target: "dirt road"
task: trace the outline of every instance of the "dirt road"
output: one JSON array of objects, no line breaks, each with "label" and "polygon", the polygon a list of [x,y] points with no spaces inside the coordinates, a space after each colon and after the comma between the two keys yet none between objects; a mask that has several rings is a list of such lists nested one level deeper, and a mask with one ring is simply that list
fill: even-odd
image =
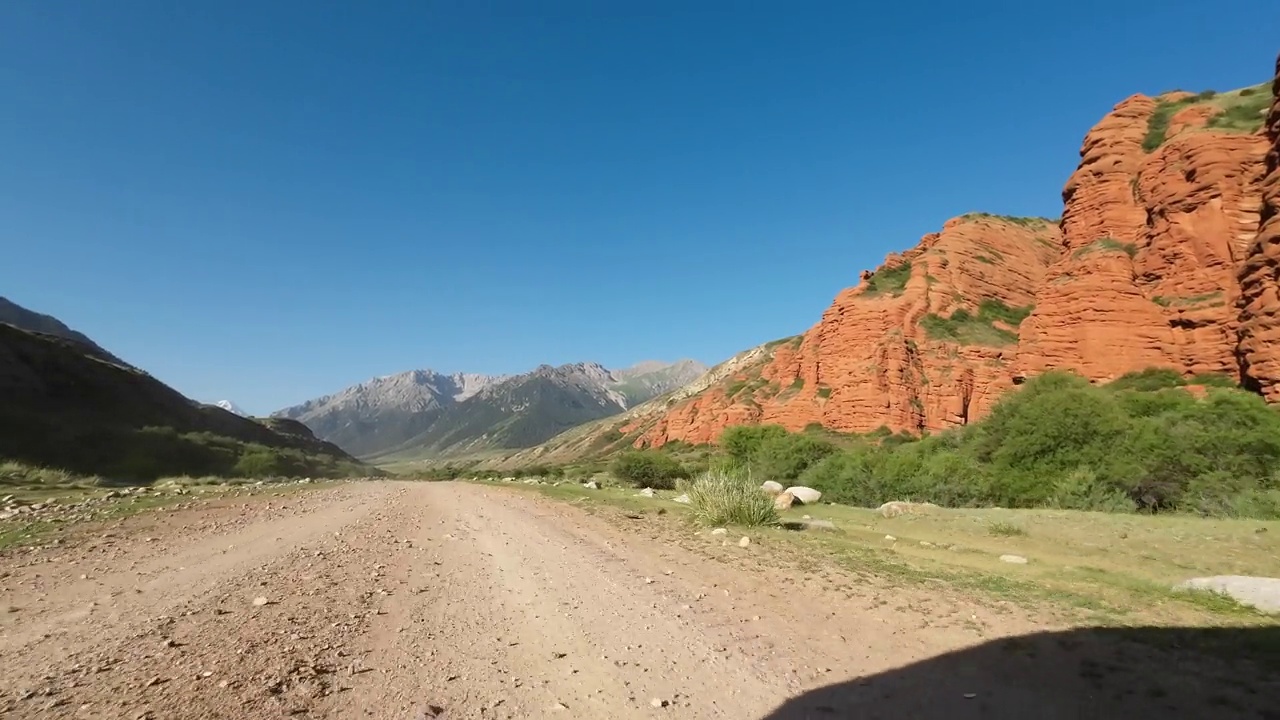
[{"label": "dirt road", "polygon": [[145,513],[57,545],[0,556],[0,716],[28,718],[703,718],[994,718],[1271,717],[1267,697],[1280,697],[1273,676],[1186,654],[1187,634],[1177,656],[1104,633],[1052,629],[1010,605],[965,596],[945,586],[906,589],[828,569],[800,571],[787,546],[758,539],[742,548],[736,536],[667,532],[660,518],[608,519],[523,492],[470,485],[377,482],[247,502],[220,502],[195,510]]}]

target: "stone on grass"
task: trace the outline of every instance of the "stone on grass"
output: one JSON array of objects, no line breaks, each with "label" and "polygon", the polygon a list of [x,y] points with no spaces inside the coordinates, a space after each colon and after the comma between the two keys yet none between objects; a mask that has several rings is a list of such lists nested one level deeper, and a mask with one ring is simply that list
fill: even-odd
[{"label": "stone on grass", "polygon": [[935,510],[939,507],[932,503],[916,503],[904,501],[891,501],[881,505],[878,510],[883,517],[888,518],[892,518],[907,514],[926,514]]},{"label": "stone on grass", "polygon": [[652,498],[655,492],[652,488],[644,488],[638,492],[637,495],[640,496]]},{"label": "stone on grass", "polygon": [[590,481],[584,484],[584,488],[588,489],[592,489],[594,490],[599,489],[598,483],[594,481]]},{"label": "stone on grass", "polygon": [[673,502],[684,504],[689,504],[691,501],[687,493],[674,498],[673,497]]},{"label": "stone on grass", "polygon": [[771,480],[769,481],[765,481],[760,487],[764,492],[772,496],[775,496],[783,492],[784,486],[777,482]]},{"label": "stone on grass", "polygon": [[789,509],[795,501],[795,497],[789,492],[783,491],[774,498],[774,506],[775,510],[781,511]]},{"label": "stone on grass", "polygon": [[1225,575],[1193,578],[1173,586],[1176,591],[1207,591],[1216,592],[1227,596],[1239,603],[1269,614],[1280,614],[1280,578],[1249,576]]},{"label": "stone on grass", "polygon": [[1028,564],[1028,559],[1022,556],[1011,554],[1004,554],[1006,555],[1001,555],[999,559],[1003,562],[1014,564]]},{"label": "stone on grass", "polygon": [[786,493],[790,493],[793,497],[795,501],[801,504],[812,504],[818,502],[822,495],[821,492],[815,489],[803,486],[793,486],[785,490]]}]

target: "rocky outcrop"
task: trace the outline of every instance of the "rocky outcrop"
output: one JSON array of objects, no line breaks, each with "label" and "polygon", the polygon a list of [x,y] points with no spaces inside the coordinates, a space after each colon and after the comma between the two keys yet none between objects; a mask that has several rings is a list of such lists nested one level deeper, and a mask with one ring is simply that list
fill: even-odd
[{"label": "rocky outcrop", "polygon": [[[865,432],[884,426],[915,431],[958,425],[983,412],[1012,382],[1009,370],[1017,344],[1019,323],[1034,301],[1033,292],[1062,250],[1059,228],[1049,220],[973,214],[949,221],[940,232],[925,236],[917,247],[900,255],[891,255],[877,272],[865,274],[860,284],[841,293],[819,323],[802,336],[775,344],[755,365],[743,368],[717,385],[671,408],[641,435],[640,444],[659,445],[673,439],[694,443],[714,442],[724,428],[735,424],[776,423],[797,430],[814,423],[845,432]],[[643,417],[624,432],[645,425]]]},{"label": "rocky outcrop", "polygon": [[1270,145],[1266,160],[1266,175],[1261,184],[1261,201],[1259,230],[1246,255],[1240,274],[1240,300],[1239,349],[1242,371],[1246,385],[1260,392],[1270,401],[1280,400],[1280,60],[1278,60],[1273,88],[1274,101],[1265,124],[1266,138]]},{"label": "rocky outcrop", "polygon": [[1098,383],[1152,367],[1175,369],[1202,392],[1197,374],[1224,375],[1275,400],[1280,398],[1280,109],[1272,103],[1279,81],[1225,93],[1135,95],[1118,104],[1084,137],[1079,166],[1065,184],[1061,219],[1055,221],[973,214],[953,219],[905,253],[891,254],[875,272],[862,271],[858,285],[840,292],[819,322],[803,335],[757,347],[714,369],[696,385],[626,413],[623,423],[580,428],[512,461],[558,461],[628,445],[657,446],[673,441],[712,443],[732,424],[775,423],[796,431],[815,423],[841,432],[935,431],[981,419],[1003,393],[1030,376],[1052,369],[1071,369]]},{"label": "rocky outcrop", "polygon": [[[1017,366],[1020,374],[1035,374],[1051,368],[1071,368],[1097,381],[1150,367],[1169,367],[1189,375],[1209,373],[1237,376],[1237,272],[1258,228],[1259,191],[1266,145],[1261,136],[1208,127],[1226,104],[1243,96],[1228,94],[1205,101],[1181,92],[1154,99],[1136,95],[1120,104],[1084,138],[1081,164],[1063,189],[1063,253],[1037,294],[1036,309],[1024,325]],[[1161,114],[1171,114],[1166,138],[1155,147]]]},{"label": "rocky outcrop", "polygon": [[1280,321],[1275,314],[1280,306],[1280,180],[1276,173],[1277,110],[1270,115],[1270,135],[1260,132],[1262,107],[1270,104],[1270,89],[1262,86],[1225,93],[1134,95],[1119,104],[1084,137],[1080,165],[1064,186],[1062,220],[1055,222],[974,214],[951,220],[908,252],[890,255],[876,272],[862,272],[860,285],[841,292],[818,324],[796,340],[771,346],[759,361],[653,417],[637,417],[623,430],[636,433],[636,445],[714,442],[726,426],[748,423],[776,423],[795,431],[814,423],[843,432],[939,430],[980,419],[1001,395],[1026,377],[1052,369],[1071,369],[1099,383],[1151,366],[1171,368],[1188,377],[1212,373],[1254,384],[1270,397],[1280,396]]}]

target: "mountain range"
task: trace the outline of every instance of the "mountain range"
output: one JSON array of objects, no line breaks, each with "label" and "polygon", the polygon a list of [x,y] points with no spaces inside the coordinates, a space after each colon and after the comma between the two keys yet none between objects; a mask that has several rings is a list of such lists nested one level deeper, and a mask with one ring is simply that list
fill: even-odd
[{"label": "mountain range", "polygon": [[492,376],[462,373],[444,374],[431,370],[416,370],[371,380],[336,393],[277,411],[271,417],[295,419],[307,425],[316,435],[362,457],[384,459],[458,455],[486,450],[530,447],[581,423],[621,413],[628,408],[694,380],[707,369],[695,360],[672,362],[647,361],[622,370],[610,370],[596,363],[567,364],[557,367],[546,365],[516,376]]}]

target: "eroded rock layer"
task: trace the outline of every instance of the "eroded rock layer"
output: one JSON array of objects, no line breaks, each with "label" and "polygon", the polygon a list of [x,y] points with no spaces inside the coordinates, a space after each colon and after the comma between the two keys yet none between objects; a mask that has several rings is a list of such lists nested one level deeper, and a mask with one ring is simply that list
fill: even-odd
[{"label": "eroded rock layer", "polygon": [[1259,391],[1270,401],[1280,400],[1280,60],[1278,60],[1273,88],[1274,100],[1265,125],[1266,138],[1271,145],[1266,160],[1266,175],[1261,184],[1261,205],[1259,230],[1247,253],[1240,274],[1241,295],[1240,300],[1239,351],[1246,385]]}]

